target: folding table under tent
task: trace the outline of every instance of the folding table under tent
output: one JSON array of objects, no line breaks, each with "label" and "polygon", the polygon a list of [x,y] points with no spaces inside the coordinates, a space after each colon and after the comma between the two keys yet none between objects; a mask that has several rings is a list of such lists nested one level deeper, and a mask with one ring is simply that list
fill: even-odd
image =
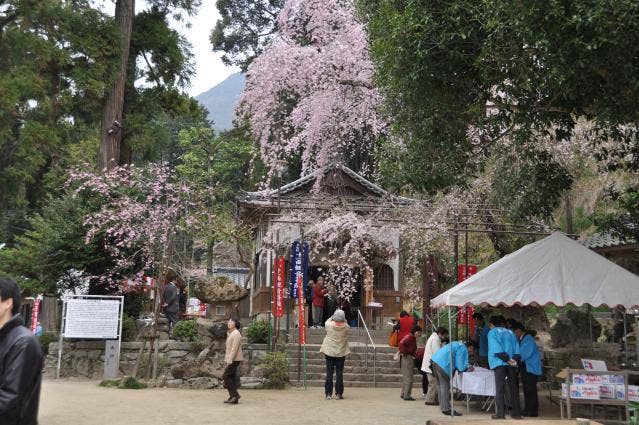
[{"label": "folding table under tent", "polygon": [[[547,305],[564,306],[571,304],[578,306],[582,305],[631,308],[639,306],[639,276],[633,274],[560,232],[556,232],[536,242],[529,244],[497,261],[476,274],[431,300],[431,308],[477,306],[542,306]],[[452,370],[451,372],[451,407],[452,405]],[[449,311],[449,323],[451,316]]]}]

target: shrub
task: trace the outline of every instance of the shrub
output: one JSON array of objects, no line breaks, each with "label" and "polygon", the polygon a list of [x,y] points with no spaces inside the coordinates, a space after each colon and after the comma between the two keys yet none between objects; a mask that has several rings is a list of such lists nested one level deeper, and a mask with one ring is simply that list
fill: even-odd
[{"label": "shrub", "polygon": [[261,373],[265,380],[265,384],[266,388],[281,389],[285,388],[286,384],[289,380],[288,373],[288,360],[286,352],[273,352],[265,355],[263,361],[260,365]]},{"label": "shrub", "polygon": [[196,321],[192,320],[184,320],[179,322],[174,326],[173,331],[173,336],[183,341],[188,342],[195,342],[198,338],[197,325]]},{"label": "shrub", "polygon": [[125,293],[124,296],[124,305],[123,309],[125,314],[134,318],[138,318],[142,311],[144,303],[146,299],[146,295],[139,293]]},{"label": "shrub", "polygon": [[245,333],[249,343],[267,343],[271,328],[270,322],[266,320],[254,320],[249,324]]},{"label": "shrub", "polygon": [[49,345],[51,342],[55,342],[59,339],[52,333],[45,333],[38,337],[38,339],[41,345],[43,354],[44,356],[48,355],[49,351]]},{"label": "shrub", "polygon": [[137,331],[136,322],[134,318],[126,314],[124,314],[122,322],[122,341],[134,341],[137,336]]}]

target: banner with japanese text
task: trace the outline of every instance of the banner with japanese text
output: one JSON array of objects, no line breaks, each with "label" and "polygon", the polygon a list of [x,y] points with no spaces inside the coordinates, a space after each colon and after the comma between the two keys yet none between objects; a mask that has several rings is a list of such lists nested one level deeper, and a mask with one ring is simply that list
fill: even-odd
[{"label": "banner with japanese text", "polygon": [[298,311],[299,333],[299,340],[301,345],[305,345],[306,341],[305,340],[305,324],[304,301],[304,287],[303,283],[302,276],[298,276],[297,286],[298,290]]},{"label": "banner with japanese text", "polygon": [[[458,308],[457,323],[465,325],[468,323],[470,328],[474,330],[474,320],[471,318],[475,311],[473,307],[469,307],[465,308]],[[477,265],[469,264],[467,265],[463,264],[458,265],[457,278],[457,282],[460,283],[473,275],[477,273]]]},{"label": "banner with japanese text", "polygon": [[273,261],[272,276],[272,286],[271,290],[272,290],[271,298],[272,302],[271,308],[271,312],[274,317],[277,317],[277,310],[278,288],[278,278],[279,276],[277,268],[278,268],[278,258],[274,257]]},{"label": "banner with japanese text", "polygon": [[284,307],[284,295],[286,279],[286,273],[285,266],[286,268],[285,257],[281,256],[277,259],[277,277],[276,306],[276,312],[275,316],[279,318],[283,317]]},{"label": "banner with japanese text", "polygon": [[298,291],[297,286],[299,281],[298,277],[302,277],[302,287],[304,288],[307,283],[307,269],[309,253],[309,247],[308,243],[301,243],[298,241],[294,241],[291,247],[290,274],[290,280],[291,284],[289,296],[291,298],[298,298]]},{"label": "banner with japanese text", "polygon": [[37,327],[39,314],[40,306],[40,300],[35,298],[32,311],[31,324],[31,330],[33,334],[36,334]]}]

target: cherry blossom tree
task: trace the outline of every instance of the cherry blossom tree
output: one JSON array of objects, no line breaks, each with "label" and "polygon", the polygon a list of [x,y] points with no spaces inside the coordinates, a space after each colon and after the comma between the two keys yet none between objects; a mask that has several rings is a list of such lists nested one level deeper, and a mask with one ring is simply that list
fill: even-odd
[{"label": "cherry blossom tree", "polygon": [[172,181],[170,168],[164,164],[151,164],[144,168],[131,165],[115,167],[102,173],[97,173],[77,169],[71,171],[67,184],[74,189],[76,195],[97,206],[94,213],[87,216],[84,223],[86,230],[85,242],[100,241],[106,253],[110,255],[114,261],[114,268],[103,275],[91,277],[110,289],[118,289],[124,277],[132,277],[136,280],[141,280],[145,274],[159,275],[166,262],[172,239],[178,231],[185,231],[193,225],[192,214],[194,205],[187,199],[191,188]]},{"label": "cherry blossom tree", "polygon": [[378,91],[372,83],[374,68],[369,56],[366,34],[362,24],[356,20],[353,3],[348,0],[287,0],[278,17],[278,34],[248,68],[246,88],[236,109],[239,120],[249,123],[251,135],[260,146],[261,157],[270,170],[269,177],[281,170],[291,158],[300,156],[303,174],[307,174],[317,168],[333,162],[347,163],[364,174],[370,174],[373,170],[375,143],[385,133],[386,125],[378,110],[381,99]]}]

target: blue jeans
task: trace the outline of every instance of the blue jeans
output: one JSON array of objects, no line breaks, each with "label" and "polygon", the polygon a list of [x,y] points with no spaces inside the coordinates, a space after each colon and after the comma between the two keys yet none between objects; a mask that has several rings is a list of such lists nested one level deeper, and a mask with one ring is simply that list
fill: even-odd
[{"label": "blue jeans", "polygon": [[343,374],[345,359],[345,357],[333,357],[325,355],[327,371],[325,385],[325,395],[332,395],[333,391],[333,371],[335,371],[335,395],[343,395],[344,388],[343,379]]}]

